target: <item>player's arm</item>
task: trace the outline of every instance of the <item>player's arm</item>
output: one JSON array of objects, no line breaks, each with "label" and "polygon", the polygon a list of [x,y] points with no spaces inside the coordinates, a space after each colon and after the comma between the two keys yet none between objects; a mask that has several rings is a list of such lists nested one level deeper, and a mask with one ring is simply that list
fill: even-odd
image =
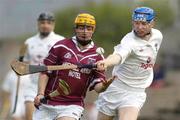
[{"label": "player's arm", "polygon": [[118,54],[113,54],[109,55],[104,61],[104,64],[108,67],[116,65],[120,63],[121,61],[121,56]]},{"label": "player's arm", "polygon": [[41,74],[39,75],[38,88],[38,94],[40,94],[44,95],[45,89],[48,82],[48,80],[49,78],[47,74]]},{"label": "player's arm", "polygon": [[104,70],[108,67],[116,65],[120,63],[121,63],[122,58],[121,57],[119,54],[112,54],[110,55],[106,58],[106,59],[98,61],[96,64],[97,64],[97,70]]},{"label": "player's arm", "polygon": [[98,61],[97,64],[97,70],[104,70],[108,67],[117,65],[118,64],[122,64],[125,60],[131,53],[133,49],[134,44],[133,43],[130,37],[128,35],[126,36],[122,39],[120,44],[119,44],[114,47],[114,51],[113,54],[109,55],[107,58],[101,61]]},{"label": "player's arm", "polygon": [[109,86],[113,81],[115,78],[115,76],[111,77],[106,80],[103,80],[95,85],[94,90],[98,93],[104,92]]},{"label": "player's arm", "polygon": [[[44,97],[45,91],[49,78],[49,74],[52,74],[48,72],[43,72],[45,73],[41,73],[39,76],[38,85],[38,93],[34,100],[35,105],[38,105],[36,106],[40,105],[40,99]],[[55,65],[57,61],[56,53],[54,48],[52,47],[50,51],[49,50],[49,54],[44,60],[44,64],[47,65]]]},{"label": "player's arm", "polygon": [[47,74],[41,74],[39,75],[38,86],[38,93],[34,100],[35,105],[38,105],[36,106],[40,105],[40,99],[44,97],[45,91],[46,85],[47,87],[48,80],[49,78]]}]

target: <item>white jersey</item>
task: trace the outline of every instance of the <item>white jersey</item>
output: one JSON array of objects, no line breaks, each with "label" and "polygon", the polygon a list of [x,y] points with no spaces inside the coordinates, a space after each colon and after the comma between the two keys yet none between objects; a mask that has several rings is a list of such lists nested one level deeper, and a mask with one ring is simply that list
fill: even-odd
[{"label": "white jersey", "polygon": [[[10,93],[11,109],[11,113],[14,107],[15,98],[16,94],[17,86],[16,87],[17,83],[17,75],[13,72],[15,71],[10,70],[12,71],[9,71],[5,78],[3,83],[2,85],[2,89],[5,91]],[[20,79],[19,91],[18,95],[17,106],[16,113],[18,109],[19,112],[23,112],[21,111],[23,111],[25,106],[24,105],[24,88],[25,90],[24,86],[27,84],[29,84],[30,80],[29,75],[24,75],[26,76],[21,76]],[[19,107],[21,110],[19,111]]]},{"label": "white jersey", "polygon": [[136,36],[135,35],[133,31],[127,34],[121,41],[121,43],[114,47],[114,53],[112,54],[119,54],[122,58],[122,59],[121,63],[115,66],[112,74],[118,77],[119,80],[132,87],[140,88],[144,88],[148,87],[151,83],[153,79],[153,67],[155,63],[158,51],[160,47],[162,40],[163,37],[160,31],[156,29],[152,29],[152,34],[149,40],[147,41],[140,38]]},{"label": "white jersey", "polygon": [[[61,36],[56,34],[53,32],[51,32],[47,37],[43,38],[40,37],[40,34],[38,34],[26,40],[25,43],[26,44],[28,45],[27,51],[27,55],[25,56],[24,60],[30,62],[30,64],[34,65],[38,65],[42,63],[43,63],[44,58],[47,56],[50,49],[57,41],[64,39],[65,38]],[[37,84],[39,74],[32,74],[31,77],[32,81],[36,84]]]}]

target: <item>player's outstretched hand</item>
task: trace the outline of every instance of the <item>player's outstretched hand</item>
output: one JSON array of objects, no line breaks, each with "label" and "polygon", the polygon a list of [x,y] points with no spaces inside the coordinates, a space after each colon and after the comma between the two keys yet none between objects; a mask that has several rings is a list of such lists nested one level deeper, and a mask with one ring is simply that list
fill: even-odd
[{"label": "player's outstretched hand", "polygon": [[107,67],[104,60],[101,60],[96,62],[97,68],[97,70],[102,71],[106,70],[107,68]]}]

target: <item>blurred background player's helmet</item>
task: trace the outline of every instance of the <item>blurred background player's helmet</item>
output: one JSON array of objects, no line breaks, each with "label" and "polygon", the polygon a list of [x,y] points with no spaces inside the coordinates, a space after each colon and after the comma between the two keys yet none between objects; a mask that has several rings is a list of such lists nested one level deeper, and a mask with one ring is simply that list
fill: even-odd
[{"label": "blurred background player's helmet", "polygon": [[155,14],[154,10],[148,7],[140,7],[136,8],[133,12],[132,19],[134,21],[139,21],[152,22],[150,21],[154,20],[155,16]]},{"label": "blurred background player's helmet", "polygon": [[95,17],[87,13],[80,13],[82,14],[78,14],[77,17],[76,17],[74,22],[75,26],[79,25],[83,25],[92,26],[94,31],[96,24]]},{"label": "blurred background player's helmet", "polygon": [[55,21],[55,18],[53,14],[52,13],[48,13],[44,12],[45,13],[41,13],[38,18],[38,21],[48,20],[49,21]]}]

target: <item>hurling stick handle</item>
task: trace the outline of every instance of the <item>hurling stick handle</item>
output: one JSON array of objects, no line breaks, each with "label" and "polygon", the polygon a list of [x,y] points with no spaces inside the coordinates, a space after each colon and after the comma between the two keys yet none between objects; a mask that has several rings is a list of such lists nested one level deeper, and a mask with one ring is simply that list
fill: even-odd
[{"label": "hurling stick handle", "polygon": [[70,69],[83,68],[89,68],[90,69],[98,67],[95,65],[97,64],[78,64],[76,65],[72,64],[68,65],[70,64],[65,64],[63,65],[57,65],[47,66],[47,70],[51,71],[54,70],[63,70]]},{"label": "hurling stick handle", "polygon": [[52,70],[59,70],[72,69],[76,69],[77,67],[77,65],[56,65],[52,66],[47,66],[47,70],[51,71]]}]

